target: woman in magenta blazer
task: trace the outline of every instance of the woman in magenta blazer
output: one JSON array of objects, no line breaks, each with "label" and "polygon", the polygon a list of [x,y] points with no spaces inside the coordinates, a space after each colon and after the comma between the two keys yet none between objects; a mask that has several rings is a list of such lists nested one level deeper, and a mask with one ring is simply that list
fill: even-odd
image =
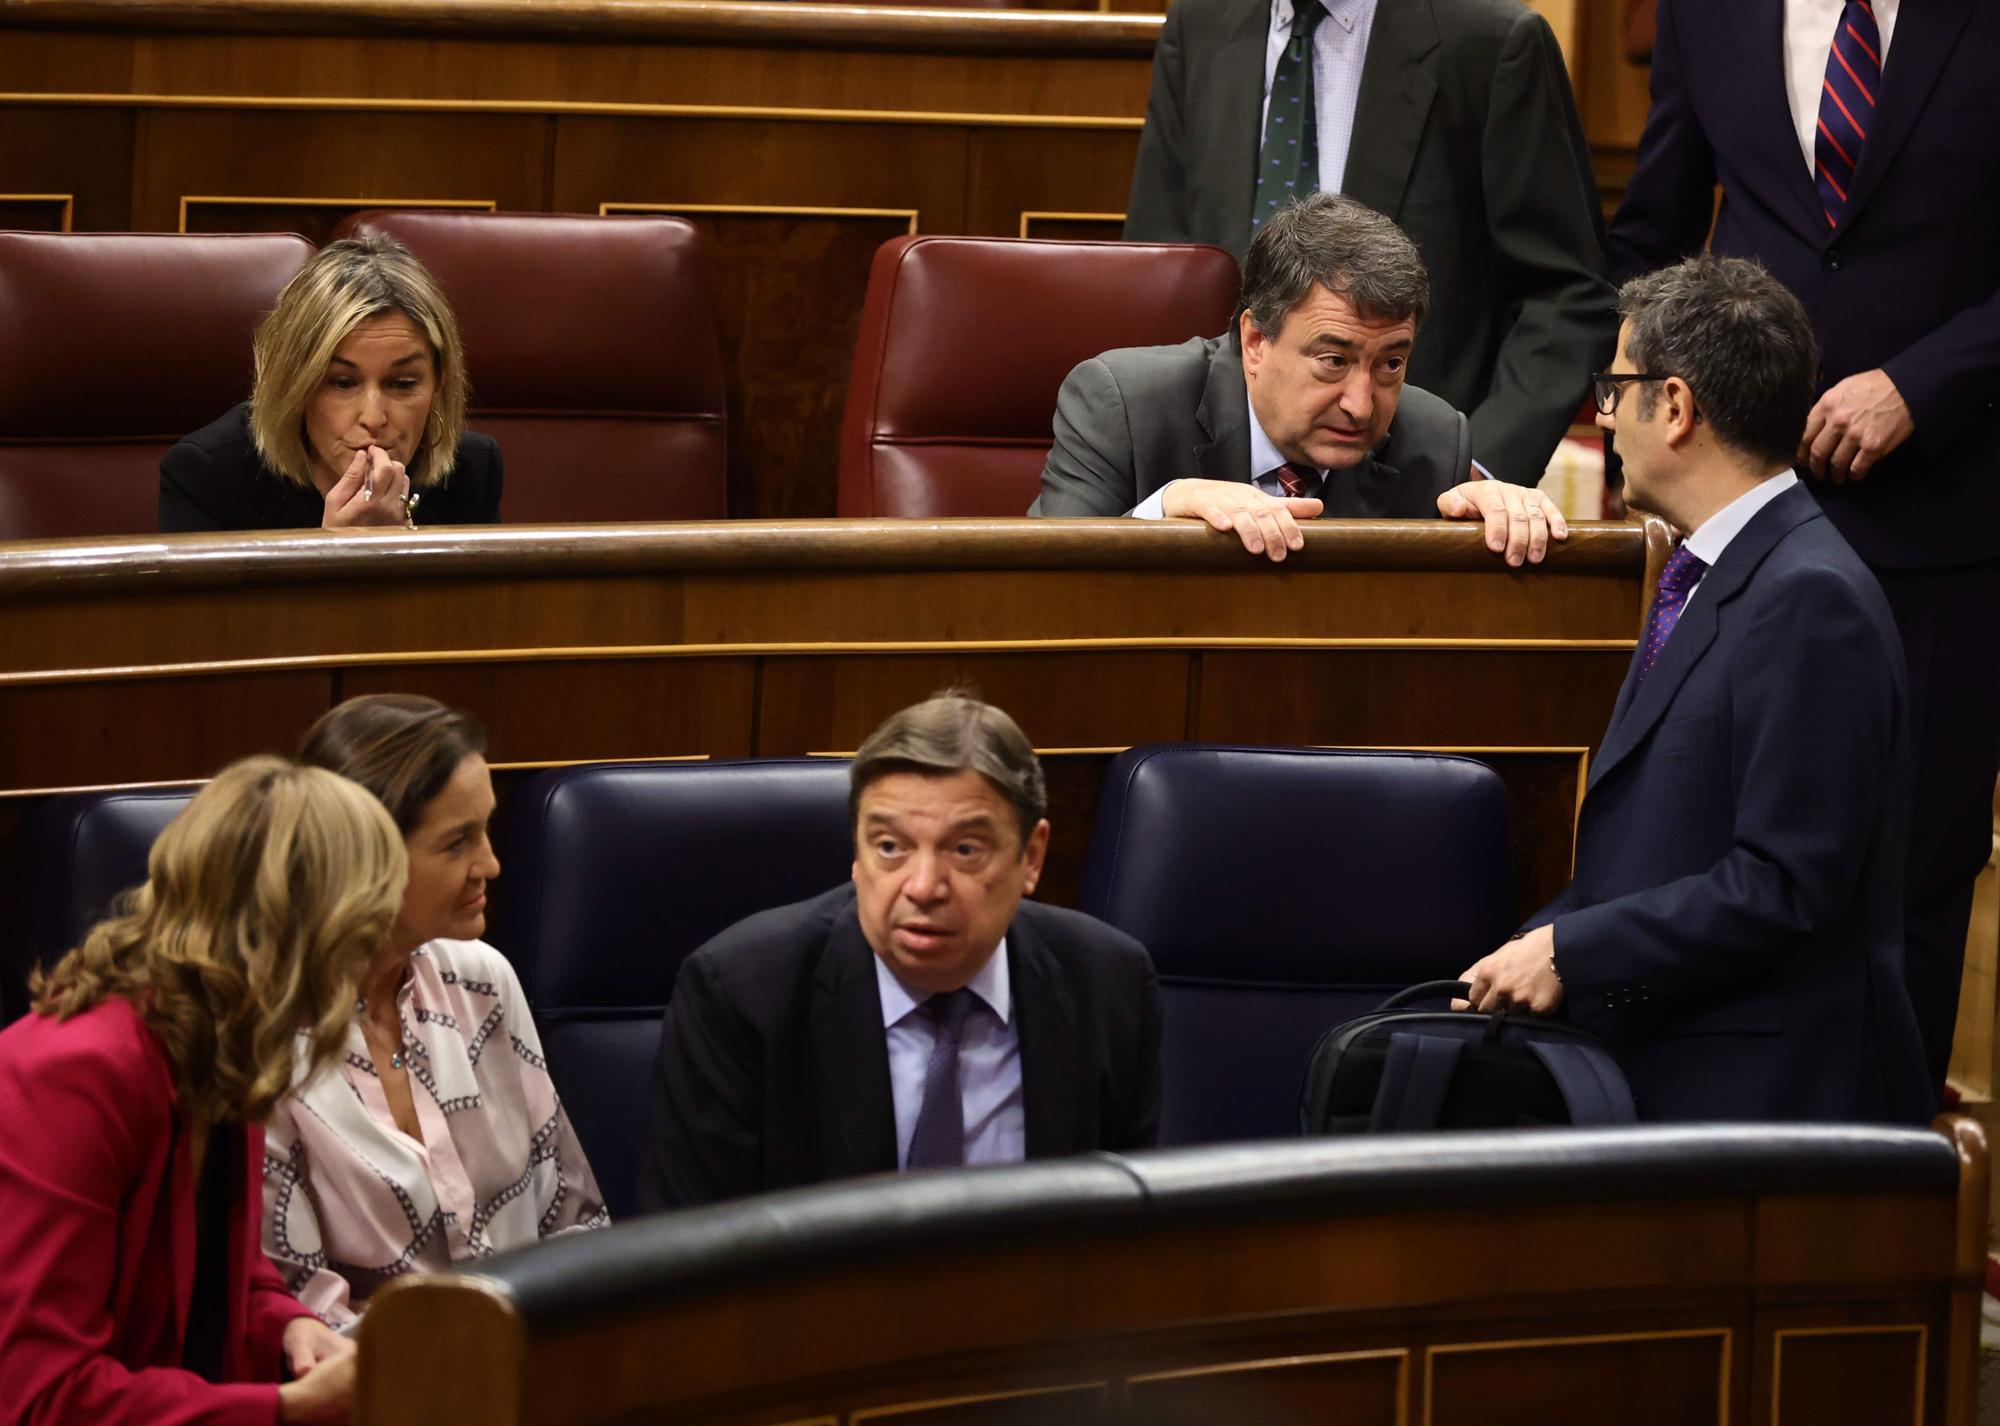
[{"label": "woman in magenta blazer", "polygon": [[353,1349],[286,1293],[260,1248],[262,1119],[292,1083],[296,1032],[310,1031],[307,1066],[324,1066],[344,1045],[360,975],[395,919],[407,873],[400,835],[376,799],[338,776],[266,756],[237,763],[219,775],[161,835],[149,859],[149,880],[54,967],[33,978],[34,1011],[0,1033],[0,1421],[98,1426],[345,1421],[353,1390]]}]

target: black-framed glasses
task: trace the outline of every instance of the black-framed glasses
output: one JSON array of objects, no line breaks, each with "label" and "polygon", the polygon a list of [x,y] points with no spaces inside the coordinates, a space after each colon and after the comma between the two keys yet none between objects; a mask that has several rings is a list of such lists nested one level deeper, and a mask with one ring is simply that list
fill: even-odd
[{"label": "black-framed glasses", "polygon": [[1597,411],[1604,414],[1611,414],[1615,407],[1620,386],[1629,382],[1655,382],[1670,379],[1670,374],[1602,372],[1593,375],[1592,380]]}]

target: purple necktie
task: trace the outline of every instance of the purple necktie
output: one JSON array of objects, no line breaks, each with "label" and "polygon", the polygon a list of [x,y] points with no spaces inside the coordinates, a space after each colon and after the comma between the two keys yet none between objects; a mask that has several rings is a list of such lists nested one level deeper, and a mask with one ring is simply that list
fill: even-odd
[{"label": "purple necktie", "polygon": [[965,1159],[965,1133],[959,1070],[959,1051],[964,1028],[975,1001],[974,991],[965,988],[930,997],[920,1009],[933,1022],[933,1044],[927,1064],[923,1096],[910,1142],[906,1165],[910,1169],[964,1165]]},{"label": "purple necktie", "polygon": [[1660,657],[1693,589],[1709,566],[1682,544],[1674,550],[1662,571],[1657,591],[1649,612],[1642,641],[1637,683],[1642,684]]},{"label": "purple necktie", "polygon": [[1870,0],[1848,0],[1836,27],[1821,94],[1815,139],[1815,181],[1830,228],[1837,226],[1844,215],[1862,147],[1872,126],[1881,77],[1881,42]]}]

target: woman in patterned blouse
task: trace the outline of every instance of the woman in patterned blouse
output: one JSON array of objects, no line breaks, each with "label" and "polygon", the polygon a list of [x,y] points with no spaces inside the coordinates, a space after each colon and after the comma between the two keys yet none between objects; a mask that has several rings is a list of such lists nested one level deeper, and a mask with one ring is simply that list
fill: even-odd
[{"label": "woman in patterned blouse", "polygon": [[411,873],[397,923],[365,976],[343,1064],[284,1099],[268,1124],[264,1164],[265,1248],[299,1298],[333,1326],[352,1322],[376,1287],[403,1273],[433,1270],[610,1221],[594,1178],[549,1076],[525,998],[509,962],[483,941],[487,882],[500,872],[486,832],[494,801],[481,732],[468,716],[427,698],[378,694],[347,700],[317,721],[301,745],[300,760],[344,774],[380,797],[405,837]]}]

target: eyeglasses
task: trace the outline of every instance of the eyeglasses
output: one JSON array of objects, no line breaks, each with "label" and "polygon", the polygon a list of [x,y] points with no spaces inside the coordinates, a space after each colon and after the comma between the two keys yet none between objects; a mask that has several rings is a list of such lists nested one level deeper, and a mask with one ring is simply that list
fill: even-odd
[{"label": "eyeglasses", "polygon": [[1629,382],[1655,382],[1671,379],[1670,374],[1603,372],[1594,374],[1592,378],[1597,410],[1605,415],[1614,412],[1621,384]]}]

